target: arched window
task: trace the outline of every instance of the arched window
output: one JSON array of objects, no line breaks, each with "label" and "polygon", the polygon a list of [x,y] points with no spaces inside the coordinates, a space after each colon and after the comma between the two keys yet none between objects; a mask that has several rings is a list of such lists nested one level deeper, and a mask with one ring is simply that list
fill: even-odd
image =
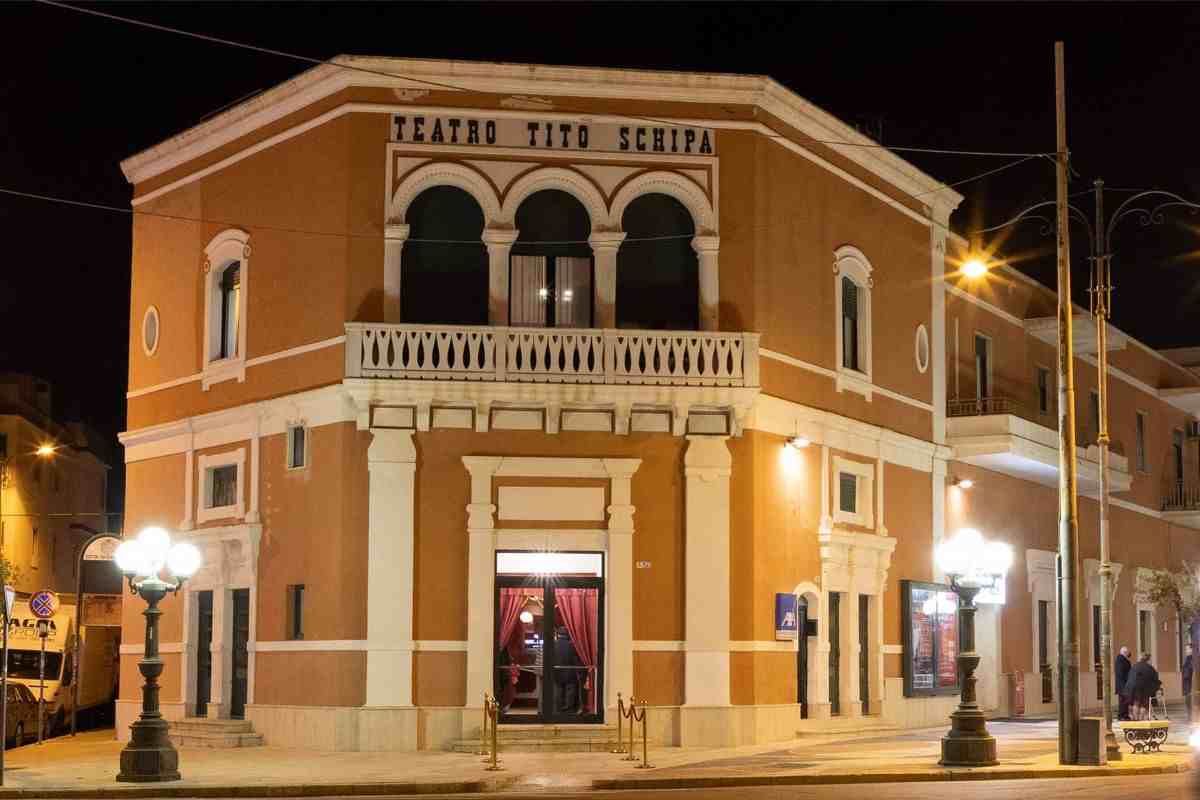
[{"label": "arched window", "polygon": [[835,293],[838,324],[836,332],[836,391],[853,391],[870,400],[873,391],[872,374],[872,267],[863,253],[856,248],[846,245],[835,250]]},{"label": "arched window", "polygon": [[219,283],[220,299],[220,309],[218,358],[231,358],[237,355],[238,345],[240,278],[240,262],[234,262],[224,269]]},{"label": "arched window", "polygon": [[250,249],[248,233],[235,229],[229,229],[216,236],[205,249],[207,264],[205,303],[205,346],[202,373],[202,389],[207,390],[212,384],[231,379],[244,381],[247,344],[247,308]]},{"label": "arched window", "polygon": [[530,194],[516,210],[515,222],[519,235],[510,252],[510,323],[516,326],[588,328],[592,323],[592,288],[593,272],[592,251],[587,241],[591,231],[591,222],[585,207],[572,195],[558,189],[547,189]]},{"label": "arched window", "polygon": [[487,325],[488,321],[488,255],[481,238],[484,225],[483,213],[475,199],[464,190],[450,186],[436,186],[421,192],[409,205],[405,218],[411,230],[401,253],[401,318],[407,323]]},{"label": "arched window", "polygon": [[699,326],[699,273],[697,256],[692,246],[695,227],[691,214],[683,204],[666,194],[650,193],[638,197],[629,203],[622,216],[622,226],[627,236],[618,251],[616,286],[616,323],[618,328],[681,330],[697,330]]}]

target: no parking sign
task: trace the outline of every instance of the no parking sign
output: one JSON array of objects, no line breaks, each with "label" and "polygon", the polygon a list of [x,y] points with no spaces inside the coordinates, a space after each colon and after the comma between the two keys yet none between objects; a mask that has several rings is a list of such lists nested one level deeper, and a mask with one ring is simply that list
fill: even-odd
[{"label": "no parking sign", "polygon": [[34,616],[40,619],[51,619],[59,608],[59,600],[57,594],[51,591],[45,590],[35,593],[30,599],[29,604],[31,612]]}]

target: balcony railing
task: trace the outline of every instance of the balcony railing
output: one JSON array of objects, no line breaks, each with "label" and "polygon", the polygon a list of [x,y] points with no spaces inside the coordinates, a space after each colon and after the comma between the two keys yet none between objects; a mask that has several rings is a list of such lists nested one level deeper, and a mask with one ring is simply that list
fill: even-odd
[{"label": "balcony railing", "polygon": [[957,417],[1008,414],[1024,417],[1026,416],[1023,406],[1018,402],[1006,397],[988,397],[954,400],[948,401],[947,417]]},{"label": "balcony railing", "polygon": [[758,334],[684,331],[657,331],[346,323],[346,377],[365,378],[585,384],[624,384],[737,387],[758,385]]},{"label": "balcony railing", "polygon": [[1192,484],[1177,482],[1169,485],[1164,494],[1162,511],[1200,511],[1200,484]]}]

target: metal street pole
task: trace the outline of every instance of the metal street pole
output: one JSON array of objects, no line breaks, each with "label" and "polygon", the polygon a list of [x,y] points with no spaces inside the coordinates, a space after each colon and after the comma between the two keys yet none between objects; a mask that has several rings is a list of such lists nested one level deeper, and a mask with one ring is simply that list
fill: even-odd
[{"label": "metal street pole", "polygon": [[44,723],[45,655],[45,643],[48,632],[49,620],[39,620],[37,625],[40,642],[39,673],[38,727],[37,744],[42,745],[44,736]]},{"label": "metal street pole", "polygon": [[1099,536],[1100,542],[1100,560],[1099,571],[1101,614],[1099,678],[1102,682],[1102,697],[1107,761],[1122,760],[1121,751],[1112,729],[1113,664],[1112,641],[1112,568],[1110,558],[1109,508],[1110,479],[1108,471],[1109,467],[1110,439],[1108,429],[1108,391],[1107,321],[1111,311],[1111,267],[1105,241],[1105,228],[1103,214],[1103,180],[1097,178],[1094,182],[1095,190],[1095,207],[1093,284],[1090,288],[1093,315],[1096,323],[1098,378],[1098,437],[1100,480]]},{"label": "metal street pole", "polygon": [[1067,196],[1068,168],[1065,103],[1064,44],[1060,41],[1055,43],[1056,151],[1056,206],[1058,322],[1059,536],[1061,571],[1059,585],[1059,616],[1062,622],[1058,631],[1059,681],[1059,761],[1063,764],[1076,764],[1078,760],[1079,693],[1078,688],[1079,653],[1077,619],[1079,589],[1078,580],[1077,461],[1074,401],[1073,345],[1068,202]]},{"label": "metal street pole", "polygon": [[9,606],[8,597],[8,587],[5,587],[2,644],[2,653],[1,657],[3,662],[0,668],[0,731],[3,731],[3,742],[0,742],[0,786],[4,786],[4,756],[7,744],[7,705],[8,655]]}]

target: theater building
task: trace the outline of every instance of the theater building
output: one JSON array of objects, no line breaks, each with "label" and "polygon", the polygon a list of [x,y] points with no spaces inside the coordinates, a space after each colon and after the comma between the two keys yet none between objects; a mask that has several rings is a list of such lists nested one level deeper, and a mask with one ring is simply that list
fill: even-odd
[{"label": "theater building", "polygon": [[[1053,414],[1038,407],[1039,366],[1054,364],[1044,324],[1053,295],[1004,269],[971,286],[957,274],[964,241],[948,231],[959,195],[767,77],[347,57],[306,72],[122,163],[134,192],[126,531],[157,523],[202,548],[205,566],[163,609],[163,706],[167,717],[246,718],[269,744],[343,750],[442,748],[477,733],[484,692],[500,699],[503,725],[613,724],[618,692],[649,702],[653,737],[668,744],[727,745],[787,739],[804,729],[940,724],[955,704],[949,694],[905,685],[906,662],[918,663],[900,600],[912,582],[935,582],[934,543],[967,525],[1011,544],[1018,556],[998,604],[980,614],[988,708],[1007,710],[1014,680],[1031,687],[1053,663],[1031,643],[1052,624],[1054,515]],[[1166,511],[1167,490],[1197,481],[1194,427],[1200,376],[1121,335],[1112,389],[1115,436],[1133,448],[1135,411],[1146,463],[1114,458],[1114,557],[1122,562],[1117,638],[1141,631],[1164,664],[1176,643],[1166,611],[1135,605],[1133,575],[1186,557],[1200,519],[1187,488]],[[139,600],[125,599],[119,736],[138,711]],[[1094,502],[1082,499],[1084,558],[1095,559]],[[1095,448],[1080,450],[1085,495],[1095,487]],[[1090,355],[1081,348],[1076,366],[1086,387]],[[972,477],[969,493],[949,484]]]}]

